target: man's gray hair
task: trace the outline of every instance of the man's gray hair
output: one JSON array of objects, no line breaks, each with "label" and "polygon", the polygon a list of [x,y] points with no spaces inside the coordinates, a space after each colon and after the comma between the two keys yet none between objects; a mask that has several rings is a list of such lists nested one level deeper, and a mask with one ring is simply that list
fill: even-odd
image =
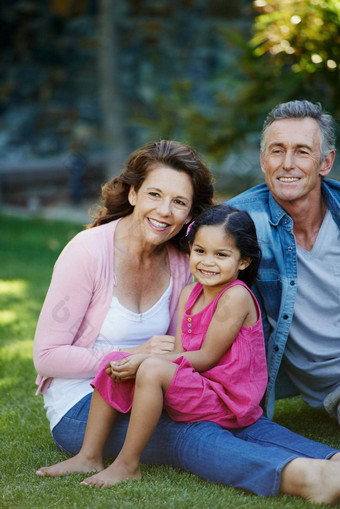
[{"label": "man's gray hair", "polygon": [[321,159],[322,162],[331,150],[335,150],[335,122],[332,116],[324,112],[320,103],[315,104],[306,100],[296,100],[279,104],[266,116],[261,135],[261,149],[264,155],[267,134],[269,128],[274,121],[290,118],[302,119],[305,118],[313,118],[318,122],[321,133],[320,141]]}]

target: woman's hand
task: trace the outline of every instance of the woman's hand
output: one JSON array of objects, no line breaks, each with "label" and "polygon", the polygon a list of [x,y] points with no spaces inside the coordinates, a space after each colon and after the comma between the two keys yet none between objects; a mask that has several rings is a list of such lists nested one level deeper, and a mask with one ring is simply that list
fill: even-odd
[{"label": "woman's hand", "polygon": [[106,368],[106,372],[113,380],[118,381],[124,381],[134,379],[137,371],[140,365],[148,356],[144,354],[133,354],[123,359],[116,361],[112,361],[107,364]]},{"label": "woman's hand", "polygon": [[[174,336],[164,335],[154,335],[147,341],[143,344],[133,349],[133,353],[135,353],[158,355],[166,353],[172,352],[174,348],[175,338]],[[130,351],[128,349],[123,351]]]}]

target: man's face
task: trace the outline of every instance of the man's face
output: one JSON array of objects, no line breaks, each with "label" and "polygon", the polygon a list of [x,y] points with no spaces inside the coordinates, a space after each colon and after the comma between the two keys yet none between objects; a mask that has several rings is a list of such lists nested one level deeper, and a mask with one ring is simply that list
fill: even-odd
[{"label": "man's face", "polygon": [[321,181],[321,176],[327,175],[331,168],[335,156],[332,152],[321,162],[320,138],[321,134],[317,121],[311,118],[298,119],[291,118],[274,121],[269,128],[265,142],[265,154],[261,153],[261,167],[264,174],[266,183],[278,203],[283,207],[289,203],[295,203],[300,200],[304,200],[307,196],[319,193]]}]

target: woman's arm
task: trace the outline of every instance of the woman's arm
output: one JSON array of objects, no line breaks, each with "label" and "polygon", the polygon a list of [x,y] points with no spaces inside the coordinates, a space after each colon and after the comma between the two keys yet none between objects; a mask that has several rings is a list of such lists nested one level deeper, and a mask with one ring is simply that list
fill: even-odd
[{"label": "woman's arm", "polygon": [[[93,350],[92,347],[98,327],[95,310],[96,309],[95,300],[100,294],[96,273],[98,262],[93,253],[88,251],[85,241],[82,236],[73,239],[65,248],[59,257],[55,265],[50,286],[47,293],[40,315],[36,331],[34,345],[34,361],[36,369],[40,375],[48,377],[79,378],[85,378],[95,376],[98,366],[109,350],[103,351]],[[101,309],[97,309],[100,315]]]},{"label": "woman's arm", "polygon": [[125,352],[135,354],[160,355],[167,353],[172,352],[174,348],[175,338],[174,336],[166,335],[154,335],[148,340],[144,343],[138,346],[134,347],[126,348],[121,348]]}]

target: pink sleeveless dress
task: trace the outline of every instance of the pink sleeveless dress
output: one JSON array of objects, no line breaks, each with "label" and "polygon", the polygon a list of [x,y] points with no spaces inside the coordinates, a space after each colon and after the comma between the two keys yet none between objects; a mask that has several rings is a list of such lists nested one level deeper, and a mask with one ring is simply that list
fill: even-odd
[{"label": "pink sleeveless dress", "polygon": [[[243,282],[236,280],[227,287],[205,308],[194,315],[190,314],[191,309],[202,291],[202,285],[198,282],[193,289],[187,302],[182,323],[182,344],[185,351],[200,350],[219,299],[223,293],[233,286],[242,284],[251,294],[258,310],[258,321],[252,327],[242,327],[228,351],[224,354],[217,365],[205,372],[198,373],[182,354],[174,362],[179,366],[164,398],[164,408],[173,420],[187,422],[212,421],[226,428],[240,428],[254,423],[262,414],[260,403],[265,391],[267,382],[267,373],[264,340],[260,309],[254,295]],[[99,392],[104,400],[119,411],[125,413],[131,410],[134,391],[134,381],[116,383],[104,372],[107,362],[130,355],[122,352],[114,352],[104,359],[92,384]]]}]

